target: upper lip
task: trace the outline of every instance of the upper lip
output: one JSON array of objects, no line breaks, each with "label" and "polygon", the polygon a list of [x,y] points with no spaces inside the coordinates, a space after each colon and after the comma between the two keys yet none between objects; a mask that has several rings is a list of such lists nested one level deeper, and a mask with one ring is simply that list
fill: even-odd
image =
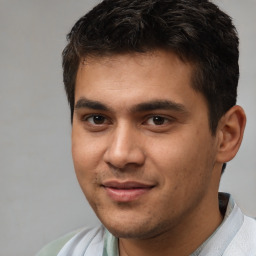
[{"label": "upper lip", "polygon": [[153,185],[135,181],[128,181],[124,182],[116,181],[106,181],[105,183],[104,181],[102,185],[105,187],[120,189],[130,189],[135,188],[151,188],[155,186]]}]

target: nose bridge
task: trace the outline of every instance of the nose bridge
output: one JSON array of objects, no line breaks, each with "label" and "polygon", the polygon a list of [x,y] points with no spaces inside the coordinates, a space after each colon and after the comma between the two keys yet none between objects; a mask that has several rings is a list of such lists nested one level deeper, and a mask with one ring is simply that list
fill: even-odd
[{"label": "nose bridge", "polygon": [[109,139],[109,144],[106,151],[105,156],[105,161],[118,168],[124,168],[128,164],[135,164],[139,165],[143,164],[144,160],[144,153],[142,149],[142,145],[140,145],[139,140],[139,134],[138,130],[127,122],[120,122],[114,129]]}]

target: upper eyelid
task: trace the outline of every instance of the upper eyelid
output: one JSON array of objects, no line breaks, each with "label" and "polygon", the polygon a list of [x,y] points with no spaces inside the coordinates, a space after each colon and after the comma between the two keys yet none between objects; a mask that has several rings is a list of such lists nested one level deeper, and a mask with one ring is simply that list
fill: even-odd
[{"label": "upper eyelid", "polygon": [[[141,115],[138,116],[140,117],[135,118],[139,121],[140,118],[143,121],[141,122],[145,122],[149,119],[155,117],[160,117],[170,121],[172,121],[176,120],[176,118],[172,116],[161,113],[149,113],[151,114]],[[108,115],[105,114],[101,112],[90,112],[92,113],[82,114],[81,112],[80,118],[78,118],[85,122],[88,118],[96,116],[101,116],[105,118],[105,119],[110,121],[113,122],[113,118],[112,118]]]},{"label": "upper eyelid", "polygon": [[82,118],[87,118],[95,116],[101,116],[107,119],[108,117],[105,115],[101,113],[92,113],[88,114],[84,114],[82,116],[81,114]]},{"label": "upper eyelid", "polygon": [[[142,117],[144,118],[141,119],[146,119],[144,120],[155,117],[159,117],[164,118],[169,120],[173,120],[177,119],[173,117],[168,115],[162,114],[148,114]],[[81,115],[83,119],[86,118],[92,117],[95,116],[101,116],[107,119],[111,119],[110,117],[105,114],[99,113],[96,112],[96,113],[85,114]]]},{"label": "upper eyelid", "polygon": [[94,114],[90,114],[82,115],[81,118],[82,121],[86,121],[90,118],[96,116],[101,116],[105,118],[107,120],[111,120],[109,118],[102,114],[92,113]]},{"label": "upper eyelid", "polygon": [[[158,127],[158,129],[165,127],[167,127],[167,126],[172,124],[176,119],[172,117],[168,117],[164,115],[151,115],[144,119],[144,121],[142,123],[143,126],[154,126]],[[156,117],[160,117],[164,119],[165,119],[163,124],[158,124],[158,125],[153,123],[154,122],[153,120],[151,121],[152,123],[150,123],[149,122],[150,119]]]},{"label": "upper eyelid", "polygon": [[163,118],[167,120],[171,120],[169,121],[173,120],[177,119],[171,116],[169,116],[162,114],[150,114],[146,116],[145,119],[145,120],[155,117],[159,117]]}]

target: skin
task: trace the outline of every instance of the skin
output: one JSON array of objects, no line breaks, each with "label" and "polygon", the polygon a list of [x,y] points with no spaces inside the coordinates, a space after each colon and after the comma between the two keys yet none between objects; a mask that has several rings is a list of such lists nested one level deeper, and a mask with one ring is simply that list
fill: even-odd
[{"label": "skin", "polygon": [[[75,107],[72,131],[72,153],[76,174],[81,187],[88,201],[101,221],[115,236],[119,237],[120,256],[129,255],[146,256],[153,255],[171,255],[184,256],[191,253],[214,232],[223,219],[219,211],[217,195],[222,164],[233,158],[238,149],[242,139],[245,116],[241,108],[236,106],[221,118],[215,137],[210,133],[206,100],[201,93],[194,91],[191,86],[191,76],[194,68],[189,64],[183,62],[173,53],[160,50],[144,54],[125,54],[103,57],[92,57],[81,63],[77,75],[75,94]],[[148,187],[139,191],[144,192],[134,197],[127,195],[115,198],[105,185],[112,181],[120,183],[139,182]]]}]

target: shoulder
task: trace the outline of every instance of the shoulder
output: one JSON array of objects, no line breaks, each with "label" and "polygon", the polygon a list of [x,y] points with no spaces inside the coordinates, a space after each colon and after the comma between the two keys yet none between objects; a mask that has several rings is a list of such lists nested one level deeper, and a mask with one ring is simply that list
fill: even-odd
[{"label": "shoulder", "polygon": [[244,221],[240,229],[237,233],[232,242],[227,249],[224,254],[226,256],[232,255],[233,256],[252,256],[256,255],[256,220],[250,217],[246,216],[244,216]]},{"label": "shoulder", "polygon": [[82,242],[83,243],[87,243],[87,244],[91,243],[94,238],[95,241],[95,238],[99,240],[103,237],[103,230],[102,226],[97,228],[85,228],[74,231],[67,234],[53,241],[42,248],[36,256],[56,256],[66,248],[64,247],[70,247],[70,244],[78,244]]},{"label": "shoulder", "polygon": [[51,242],[43,247],[36,255],[37,256],[56,256],[60,250],[64,245],[67,241],[68,241],[74,236],[81,231],[80,228],[79,230],[73,231]]}]

